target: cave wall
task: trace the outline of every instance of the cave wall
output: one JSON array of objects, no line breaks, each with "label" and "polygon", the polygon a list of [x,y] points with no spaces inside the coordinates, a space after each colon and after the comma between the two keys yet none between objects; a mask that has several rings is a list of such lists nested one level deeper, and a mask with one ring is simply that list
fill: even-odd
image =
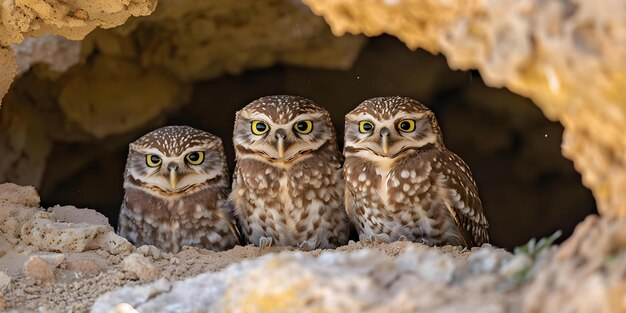
[{"label": "cave wall", "polygon": [[576,167],[583,176],[583,182],[593,191],[601,213],[626,217],[626,199],[623,191],[626,187],[626,141],[622,139],[626,130],[626,15],[626,7],[621,0],[579,0],[557,1],[529,0],[484,1],[480,0],[461,1],[417,0],[392,1],[374,0],[303,0],[315,13],[324,17],[337,36],[347,33],[374,36],[384,33],[395,35],[413,49],[423,48],[433,53],[444,53],[452,69],[478,69],[489,86],[501,87],[505,86],[514,92],[529,97],[537,104],[548,118],[562,122],[565,127],[563,139],[563,154],[574,161]]},{"label": "cave wall", "polygon": [[[435,57],[424,51],[411,52],[393,37],[371,38],[349,70],[332,70],[285,66],[277,66],[201,81],[194,84],[189,103],[170,113],[153,127],[170,124],[185,124],[212,132],[224,139],[229,165],[234,166],[234,153],[231,142],[233,120],[236,110],[258,97],[271,94],[298,94],[315,100],[330,111],[339,136],[343,136],[343,116],[362,100],[379,95],[404,95],[419,99],[434,110],[440,121],[447,146],[465,159],[473,170],[491,225],[490,233],[494,244],[509,248],[525,243],[530,237],[543,237],[561,229],[565,239],[586,215],[596,212],[592,195],[581,183],[581,179],[571,163],[560,155],[560,142],[563,130],[561,124],[548,121],[531,101],[505,90],[487,87],[476,72],[450,71],[443,56]],[[115,226],[122,195],[121,181],[127,150],[126,144],[105,146],[111,139],[86,143],[57,143],[53,147],[40,189],[44,204],[69,203],[83,207],[98,208]],[[86,154],[88,162],[76,170],[68,171],[67,160],[81,160]],[[144,131],[116,139],[128,143],[141,135]]]}]

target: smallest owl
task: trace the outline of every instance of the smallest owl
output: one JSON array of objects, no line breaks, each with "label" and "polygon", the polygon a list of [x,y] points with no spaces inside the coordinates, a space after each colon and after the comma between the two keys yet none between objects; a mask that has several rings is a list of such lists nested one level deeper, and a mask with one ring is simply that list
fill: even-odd
[{"label": "smallest owl", "polygon": [[231,248],[239,242],[239,235],[227,200],[228,190],[228,173],[221,139],[209,133],[186,126],[169,126],[152,131],[130,144],[128,157],[124,177],[124,187],[125,193],[119,220],[118,233],[136,245],[153,245],[166,252],[177,252],[185,245],[219,251]]},{"label": "smallest owl", "polygon": [[344,168],[346,183],[345,205],[348,215],[362,237],[384,241],[393,241],[403,239],[433,245],[479,246],[488,241],[488,225],[472,174],[464,161],[444,146],[442,135],[435,116],[427,107],[412,99],[404,97],[381,97],[366,100],[346,115],[345,128]]}]

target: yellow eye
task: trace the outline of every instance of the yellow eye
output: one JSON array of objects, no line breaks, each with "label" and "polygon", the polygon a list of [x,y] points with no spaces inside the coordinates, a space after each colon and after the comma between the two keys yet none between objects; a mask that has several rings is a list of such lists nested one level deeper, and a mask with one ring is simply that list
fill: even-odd
[{"label": "yellow eye", "polygon": [[361,121],[359,124],[359,131],[362,133],[367,133],[374,130],[374,126],[371,122],[367,121]]},{"label": "yellow eye", "polygon": [[155,167],[159,166],[162,162],[162,160],[159,156],[155,155],[147,155],[146,158],[146,164],[150,167]]},{"label": "yellow eye", "polygon": [[192,165],[198,165],[202,163],[204,159],[204,152],[192,152],[188,154],[187,154],[185,158],[187,162],[188,163]]},{"label": "yellow eye", "polygon": [[256,120],[252,122],[251,127],[253,133],[257,135],[261,135],[265,133],[269,130],[269,126],[264,122],[262,121]]},{"label": "yellow eye", "polygon": [[303,134],[307,134],[311,132],[313,128],[313,124],[311,121],[307,120],[298,122],[294,125],[294,129],[299,133]]},{"label": "yellow eye", "polygon": [[406,119],[398,122],[397,127],[400,131],[405,132],[411,132],[415,130],[415,122],[414,120]]}]

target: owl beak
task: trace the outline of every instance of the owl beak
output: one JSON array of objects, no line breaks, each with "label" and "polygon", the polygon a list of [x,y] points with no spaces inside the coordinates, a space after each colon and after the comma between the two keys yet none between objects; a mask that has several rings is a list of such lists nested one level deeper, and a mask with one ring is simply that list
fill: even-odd
[{"label": "owl beak", "polygon": [[277,143],[277,148],[279,156],[282,159],[284,156],[285,149],[284,146],[284,139],[283,137],[279,137]]},{"label": "owl beak", "polygon": [[281,159],[284,157],[285,149],[285,142],[286,134],[284,130],[280,129],[278,129],[275,135],[277,140],[277,148],[279,156]]},{"label": "owl beak", "polygon": [[390,133],[388,127],[387,129],[386,127],[382,129],[380,133],[381,137],[381,142],[382,148],[384,153],[387,154],[389,150],[389,137]]},{"label": "owl beak", "polygon": [[170,184],[173,190],[175,190],[178,182],[178,177],[177,172],[175,168],[170,168],[170,173],[169,178]]}]

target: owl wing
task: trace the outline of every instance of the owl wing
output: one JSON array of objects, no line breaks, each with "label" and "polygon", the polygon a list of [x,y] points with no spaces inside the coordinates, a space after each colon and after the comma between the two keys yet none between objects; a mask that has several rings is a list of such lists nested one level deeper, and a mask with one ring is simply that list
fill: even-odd
[{"label": "owl wing", "polygon": [[230,202],[227,198],[221,201],[222,210],[218,210],[218,214],[222,214],[224,215],[219,217],[223,219],[223,220],[227,221],[229,229],[236,239],[237,243],[241,244],[241,235],[237,227],[232,207]]},{"label": "owl wing", "polygon": [[239,167],[235,166],[233,173],[233,177],[231,187],[231,193],[227,199],[231,210],[230,212],[234,222],[233,221],[232,229],[236,233],[240,243],[241,243],[243,238],[237,224],[238,220],[236,214],[237,216],[237,210],[236,212],[234,193],[237,189],[238,185],[240,184],[239,177]]},{"label": "owl wing", "polygon": [[479,246],[489,241],[487,230],[489,226],[484,213],[482,204],[478,194],[477,188],[469,168],[465,162],[458,156],[449,150],[445,149],[439,153],[439,163],[449,165],[438,170],[434,170],[433,173],[443,175],[444,179],[439,184],[440,188],[447,192],[448,196],[444,201],[456,223],[460,227],[462,232],[468,235],[472,240],[474,245]]},{"label": "owl wing", "polygon": [[344,188],[344,204],[345,210],[349,219],[355,223],[358,219],[356,213],[356,207],[355,198],[352,192],[348,187]]}]

